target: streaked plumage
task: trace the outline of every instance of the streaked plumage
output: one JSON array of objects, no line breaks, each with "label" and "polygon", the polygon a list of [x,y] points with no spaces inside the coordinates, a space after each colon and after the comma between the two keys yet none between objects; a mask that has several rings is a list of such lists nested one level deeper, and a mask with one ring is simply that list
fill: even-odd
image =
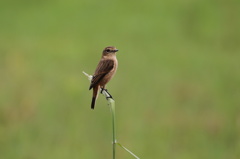
[{"label": "streaked plumage", "polygon": [[114,75],[116,71],[118,66],[118,62],[116,58],[116,52],[118,51],[115,47],[111,46],[105,48],[102,53],[102,57],[96,69],[92,79],[91,82],[89,89],[90,91],[93,87],[93,95],[92,99],[91,108],[94,109],[95,103],[98,93],[100,87],[104,89],[105,89],[105,85],[109,82]]}]

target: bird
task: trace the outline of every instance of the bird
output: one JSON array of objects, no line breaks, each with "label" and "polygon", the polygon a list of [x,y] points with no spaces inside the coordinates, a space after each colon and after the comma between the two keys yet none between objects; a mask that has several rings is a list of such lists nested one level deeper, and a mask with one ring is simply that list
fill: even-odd
[{"label": "bird", "polygon": [[112,46],[107,46],[109,47],[104,48],[101,58],[97,66],[94,74],[91,81],[90,85],[89,90],[93,89],[93,92],[91,105],[91,109],[94,109],[96,100],[98,96],[98,92],[101,87],[102,90],[106,90],[105,89],[106,84],[110,81],[115,74],[118,67],[118,61],[116,57],[116,52],[118,52],[118,48],[117,50],[116,47]]}]

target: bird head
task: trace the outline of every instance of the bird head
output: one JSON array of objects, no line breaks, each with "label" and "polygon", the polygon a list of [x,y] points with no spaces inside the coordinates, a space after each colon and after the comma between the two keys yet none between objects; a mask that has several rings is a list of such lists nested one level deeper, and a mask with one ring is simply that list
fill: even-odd
[{"label": "bird head", "polygon": [[119,50],[115,48],[117,47],[112,46],[108,46],[110,47],[106,47],[103,51],[103,54],[106,55],[110,54],[114,54]]}]

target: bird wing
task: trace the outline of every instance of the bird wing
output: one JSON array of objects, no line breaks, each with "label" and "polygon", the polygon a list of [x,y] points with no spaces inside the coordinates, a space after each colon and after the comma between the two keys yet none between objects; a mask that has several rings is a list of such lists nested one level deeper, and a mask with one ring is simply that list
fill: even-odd
[{"label": "bird wing", "polygon": [[111,71],[114,67],[114,61],[112,60],[101,60],[98,65],[96,69],[95,74],[94,74],[92,79],[91,82],[89,90],[99,83],[103,77]]}]

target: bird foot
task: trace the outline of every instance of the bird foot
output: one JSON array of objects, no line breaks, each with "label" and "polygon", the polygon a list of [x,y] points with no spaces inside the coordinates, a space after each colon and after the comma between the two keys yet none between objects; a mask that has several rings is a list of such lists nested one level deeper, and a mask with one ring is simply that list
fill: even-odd
[{"label": "bird foot", "polygon": [[107,89],[101,88],[100,94],[101,93],[102,95],[104,90],[105,91],[108,93]]},{"label": "bird foot", "polygon": [[106,99],[112,98],[113,99],[112,95],[109,93],[107,89],[102,88],[100,92],[102,95],[104,90],[106,92],[108,96],[107,95]]},{"label": "bird foot", "polygon": [[108,93],[109,96],[105,98],[108,99],[110,98],[113,99],[112,95]]}]

